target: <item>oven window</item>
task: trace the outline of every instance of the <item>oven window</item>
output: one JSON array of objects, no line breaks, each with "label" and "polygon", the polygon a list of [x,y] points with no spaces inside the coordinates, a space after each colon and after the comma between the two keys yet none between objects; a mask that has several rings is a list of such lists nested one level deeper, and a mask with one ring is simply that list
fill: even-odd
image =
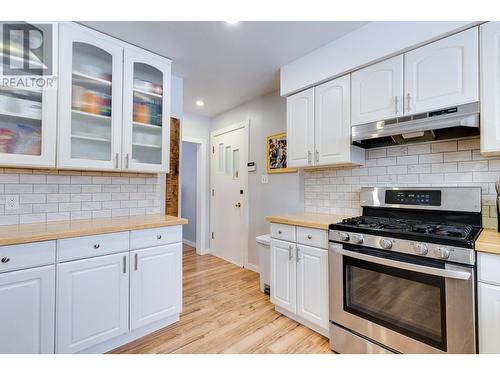
[{"label": "oven window", "polygon": [[344,256],[344,310],[441,350],[446,351],[446,317],[445,294],[445,279],[442,277],[394,268]]}]

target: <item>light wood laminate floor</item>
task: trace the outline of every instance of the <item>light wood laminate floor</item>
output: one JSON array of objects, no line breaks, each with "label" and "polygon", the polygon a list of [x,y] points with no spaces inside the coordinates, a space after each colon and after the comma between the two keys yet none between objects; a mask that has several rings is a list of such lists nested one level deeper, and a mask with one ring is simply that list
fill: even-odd
[{"label": "light wood laminate floor", "polygon": [[183,280],[184,305],[180,321],[173,325],[144,337],[115,350],[111,353],[295,353],[330,353],[328,339],[276,312],[267,295],[259,291],[259,274],[236,266],[212,255],[197,256],[193,248],[185,246],[183,260],[184,275]]}]

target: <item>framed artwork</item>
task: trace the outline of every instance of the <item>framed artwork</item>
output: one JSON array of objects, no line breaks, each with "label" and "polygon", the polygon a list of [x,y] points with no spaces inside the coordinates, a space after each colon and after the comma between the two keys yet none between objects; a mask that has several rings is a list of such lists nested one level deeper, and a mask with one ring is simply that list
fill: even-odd
[{"label": "framed artwork", "polygon": [[267,172],[268,174],[281,173],[290,173],[297,172],[298,169],[288,168],[287,163],[287,144],[286,131],[281,133],[273,134],[266,138],[266,158]]}]

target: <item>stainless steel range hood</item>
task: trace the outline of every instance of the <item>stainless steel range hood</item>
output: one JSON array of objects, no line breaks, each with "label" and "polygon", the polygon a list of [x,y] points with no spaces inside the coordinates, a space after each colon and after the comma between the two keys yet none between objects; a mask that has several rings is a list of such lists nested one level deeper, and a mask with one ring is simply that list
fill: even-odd
[{"label": "stainless steel range hood", "polygon": [[370,123],[352,126],[352,144],[366,148],[380,147],[397,144],[402,144],[445,139],[477,135],[479,134],[479,102],[473,102],[468,104],[441,109],[439,110]]}]

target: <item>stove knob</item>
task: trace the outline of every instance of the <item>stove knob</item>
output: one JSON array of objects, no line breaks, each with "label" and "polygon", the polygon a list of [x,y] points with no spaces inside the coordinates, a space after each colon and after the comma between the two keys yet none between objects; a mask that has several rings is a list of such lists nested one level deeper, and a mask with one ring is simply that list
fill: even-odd
[{"label": "stove knob", "polygon": [[363,243],[363,236],[359,234],[353,234],[351,237],[352,242],[356,244],[360,244]]},{"label": "stove knob", "polygon": [[349,237],[350,238],[348,233],[343,232],[339,232],[339,236],[341,240],[347,242],[345,241],[349,241]]},{"label": "stove knob", "polygon": [[444,247],[436,247],[435,252],[435,254],[438,258],[443,259],[448,259],[450,255],[450,250]]},{"label": "stove knob", "polygon": [[379,242],[381,247],[384,249],[390,249],[392,246],[392,241],[391,241],[387,239],[381,239]]},{"label": "stove knob", "polygon": [[414,245],[414,252],[418,255],[426,255],[428,252],[428,248],[426,244],[421,243],[417,243],[415,244]]}]

